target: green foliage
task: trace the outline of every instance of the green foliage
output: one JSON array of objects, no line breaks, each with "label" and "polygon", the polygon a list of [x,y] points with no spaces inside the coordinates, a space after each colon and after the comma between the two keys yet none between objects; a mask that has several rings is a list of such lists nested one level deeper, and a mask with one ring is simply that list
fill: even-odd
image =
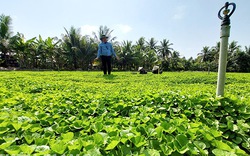
[{"label": "green foliage", "polygon": [[125,155],[153,155],[157,156],[162,155],[250,155],[249,131],[250,127],[250,83],[249,74],[239,74],[227,73],[227,78],[224,98],[215,97],[217,73],[192,72],[164,73],[160,75],[149,74],[144,75],[121,72],[108,76],[104,76],[99,72],[0,72],[0,154],[20,155],[71,155]]}]

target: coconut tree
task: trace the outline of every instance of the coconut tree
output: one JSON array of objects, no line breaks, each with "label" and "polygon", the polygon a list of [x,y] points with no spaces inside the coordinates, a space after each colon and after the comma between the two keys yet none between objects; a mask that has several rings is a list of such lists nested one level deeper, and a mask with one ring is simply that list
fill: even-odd
[{"label": "coconut tree", "polygon": [[207,68],[208,72],[210,71],[210,66],[213,59],[212,54],[211,52],[213,51],[209,48],[211,47],[205,46],[201,51],[201,53],[198,53],[198,57],[202,58],[200,60],[202,64],[203,62],[206,68]]},{"label": "coconut tree", "polygon": [[133,60],[134,54],[133,50],[132,41],[127,41],[129,40],[125,41],[124,41],[121,43],[120,50],[119,54],[122,67],[122,69],[128,70],[126,69],[129,69],[132,65],[133,67]]},{"label": "coconut tree", "polygon": [[169,40],[163,39],[163,41],[160,41],[159,51],[158,51],[160,56],[161,56],[164,61],[167,61],[171,54],[173,50],[173,48],[169,47],[173,45],[173,43],[170,43]]},{"label": "coconut tree", "polygon": [[229,43],[228,48],[228,57],[227,70],[232,71],[234,71],[237,67],[236,68],[237,64],[237,56],[240,50],[241,46],[237,44],[239,43],[236,41],[231,41],[233,42]]},{"label": "coconut tree", "polygon": [[220,42],[216,42],[216,45],[212,47],[211,52],[213,57],[216,62],[218,62],[220,49]]},{"label": "coconut tree", "polygon": [[235,57],[234,66],[232,66],[233,71],[242,72],[250,72],[250,55],[246,52],[248,51],[244,51],[240,50],[236,52],[234,56]]},{"label": "coconut tree", "polygon": [[180,53],[178,51],[174,51],[172,52],[172,56],[170,62],[170,63],[172,70],[179,70],[184,69],[183,65],[181,64],[180,57]]},{"label": "coconut tree", "polygon": [[148,48],[156,52],[155,53],[157,52],[157,45],[158,41],[156,41],[153,37],[148,40],[150,41],[146,41],[147,45]]},{"label": "coconut tree", "polygon": [[146,41],[144,37],[140,37],[138,40],[138,42],[137,40],[135,46],[137,46],[140,51],[144,51],[146,47]]},{"label": "coconut tree", "polygon": [[0,50],[2,57],[3,61],[2,65],[5,67],[6,67],[8,66],[7,61],[9,55],[10,57],[11,50],[10,46],[11,48],[10,40],[12,32],[11,29],[11,24],[12,20],[10,16],[6,16],[4,14],[0,15]]},{"label": "coconut tree", "polygon": [[78,68],[77,57],[77,56],[80,51],[80,42],[81,38],[80,29],[75,28],[72,26],[68,31],[65,27],[66,34],[63,35],[63,45],[64,49],[66,52],[67,58],[67,62],[70,67],[71,68],[76,69]]},{"label": "coconut tree", "polygon": [[163,41],[160,41],[160,45],[158,50],[158,54],[162,60],[162,68],[163,66],[164,70],[167,70],[169,65],[169,59],[172,53],[173,49],[173,48],[170,47],[174,44],[172,43],[170,43],[169,40],[163,39]]},{"label": "coconut tree", "polygon": [[143,52],[142,57],[143,55],[143,66],[146,68],[150,68],[150,66],[152,66],[156,61],[157,63],[157,47],[158,49],[157,45],[158,41],[156,41],[153,37],[148,40],[150,41],[145,41],[146,45],[146,46],[145,50],[141,51]]},{"label": "coconut tree", "polygon": [[218,67],[218,61],[219,63],[218,59],[219,60],[220,46],[220,42],[216,42],[216,45],[214,46],[210,49],[211,51],[211,59],[213,59],[211,63],[211,66],[215,69],[219,68]]},{"label": "coconut tree", "polygon": [[112,30],[106,26],[102,26],[102,24],[99,28],[98,32],[93,32],[94,38],[96,43],[100,43],[101,42],[100,39],[101,36],[104,35],[108,37],[108,41],[113,42],[115,42],[113,41],[117,38],[116,37],[112,37],[111,34],[113,31],[114,30]]},{"label": "coconut tree", "polygon": [[94,59],[95,57],[96,59],[96,53],[98,48],[98,44],[95,43],[93,39],[88,36],[83,36],[80,41],[80,53],[78,53],[79,63],[84,67],[82,68],[87,69],[89,65],[90,64],[91,64]]},{"label": "coconut tree", "polygon": [[250,55],[250,46],[246,47],[248,46],[245,46],[245,53],[249,55]]}]

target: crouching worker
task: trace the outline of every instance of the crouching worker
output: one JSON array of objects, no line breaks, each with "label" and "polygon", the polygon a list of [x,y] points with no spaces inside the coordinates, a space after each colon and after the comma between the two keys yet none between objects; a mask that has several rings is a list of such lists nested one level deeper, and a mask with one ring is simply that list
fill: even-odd
[{"label": "crouching worker", "polygon": [[138,70],[140,73],[141,74],[147,74],[147,72],[143,67],[139,67]]},{"label": "crouching worker", "polygon": [[155,74],[162,74],[162,70],[160,70],[159,66],[154,66],[152,70],[152,73]]}]

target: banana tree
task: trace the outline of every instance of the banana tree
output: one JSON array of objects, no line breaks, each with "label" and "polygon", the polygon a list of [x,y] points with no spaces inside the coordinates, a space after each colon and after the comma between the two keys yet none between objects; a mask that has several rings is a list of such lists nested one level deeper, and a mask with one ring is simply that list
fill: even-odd
[{"label": "banana tree", "polygon": [[31,51],[35,51],[35,41],[36,37],[30,39],[26,41],[24,35],[20,33],[17,33],[16,35],[12,37],[12,48],[16,58],[19,64],[20,68],[32,68],[32,62]]},{"label": "banana tree", "polygon": [[45,45],[44,49],[47,57],[46,64],[50,65],[46,68],[54,69],[59,67],[57,64],[59,60],[56,59],[55,55],[60,52],[62,52],[58,49],[60,48],[59,45],[61,42],[61,40],[56,39],[58,38],[53,38],[49,37],[44,41]]},{"label": "banana tree", "polygon": [[3,14],[1,15],[0,16],[0,52],[1,56],[0,58],[2,58],[2,63],[0,65],[2,64],[2,66],[7,67],[8,67],[8,61],[7,63],[8,58],[11,54],[11,46],[10,41],[12,32],[11,29],[11,22],[12,20],[10,16],[6,16]]}]

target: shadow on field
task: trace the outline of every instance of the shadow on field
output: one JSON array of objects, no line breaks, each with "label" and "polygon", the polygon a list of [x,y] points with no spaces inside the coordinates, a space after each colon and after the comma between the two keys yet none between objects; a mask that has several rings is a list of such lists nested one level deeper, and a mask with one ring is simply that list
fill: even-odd
[{"label": "shadow on field", "polygon": [[104,78],[107,80],[112,80],[116,77],[118,76],[116,75],[111,75],[113,74],[109,75],[103,75],[103,79]]}]

